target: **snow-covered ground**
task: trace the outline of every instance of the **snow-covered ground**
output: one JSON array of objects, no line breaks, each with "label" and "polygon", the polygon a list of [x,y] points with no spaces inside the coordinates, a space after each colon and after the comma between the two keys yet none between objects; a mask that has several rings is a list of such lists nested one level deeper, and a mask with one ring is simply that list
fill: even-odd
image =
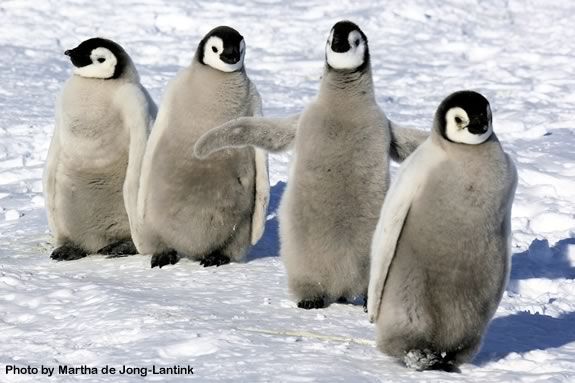
[{"label": "snow-covered ground", "polygon": [[[194,376],[86,375],[59,375],[49,381],[153,381],[340,382],[575,382],[575,27],[575,2],[568,0],[405,0],[326,2],[318,0],[216,0],[212,1],[160,0],[93,1],[83,0],[4,0],[0,1],[0,353],[0,382],[48,381],[44,376],[6,375],[6,365],[29,366],[161,367],[175,364],[194,366]],[[259,88],[267,115],[284,115],[300,111],[316,93],[323,65],[324,43],[332,23],[346,17],[358,23],[369,37],[378,101],[392,119],[404,124],[428,128],[437,104],[450,92],[468,87],[480,91],[491,100],[497,134],[518,165],[519,183],[513,214],[513,267],[510,284],[478,356],[458,374],[409,371],[373,348],[374,330],[360,306],[335,304],[324,310],[305,311],[297,309],[287,293],[285,272],[278,256],[277,220],[274,215],[286,181],[289,153],[271,157],[272,200],[265,238],[251,251],[248,263],[205,269],[187,260],[161,270],[149,268],[149,256],[106,259],[96,256],[69,263],[55,263],[48,258],[52,247],[43,206],[41,174],[52,129],[55,96],[72,69],[63,51],[96,34],[122,43],[137,64],[142,80],[158,103],[167,80],[190,61],[200,37],[214,26],[226,24],[236,27],[247,39],[247,71]]]}]

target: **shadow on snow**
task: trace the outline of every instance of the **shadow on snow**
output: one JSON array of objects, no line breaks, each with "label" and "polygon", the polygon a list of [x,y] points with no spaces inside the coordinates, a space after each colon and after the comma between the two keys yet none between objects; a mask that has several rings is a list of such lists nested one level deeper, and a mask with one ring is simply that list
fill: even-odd
[{"label": "shadow on snow", "polygon": [[560,347],[575,341],[575,312],[568,313],[556,318],[550,316],[525,312],[494,319],[491,323],[487,333],[480,353],[475,357],[473,364],[480,365],[492,361],[496,361],[503,358],[512,353],[524,353],[535,350],[542,350]]},{"label": "shadow on snow", "polygon": [[575,238],[567,238],[557,242],[554,246],[550,247],[547,239],[542,240],[536,239],[532,242],[527,250],[521,253],[514,254],[512,257],[512,264],[510,280],[508,290],[514,291],[514,280],[520,280],[534,278],[561,279],[559,278],[575,279],[575,267],[572,266],[568,256],[569,245],[575,245]]},{"label": "shadow on snow", "polygon": [[279,254],[279,242],[278,227],[277,212],[286,184],[285,182],[279,182],[270,189],[270,199],[268,207],[267,216],[273,216],[267,219],[264,235],[256,245],[252,247],[247,256],[247,262],[257,259],[269,257],[277,257]]},{"label": "shadow on snow", "polygon": [[[559,347],[575,341],[575,312],[566,313],[556,318],[551,316],[526,312],[493,319],[486,334],[481,351],[474,359],[473,364],[479,365],[504,358],[511,353],[524,353],[535,350],[542,350]],[[562,279],[575,279],[575,268],[571,264],[568,253],[570,245],[575,245],[575,238],[567,238],[558,242],[550,248],[548,240],[535,239],[525,252],[514,254],[512,258],[512,267],[508,290],[514,292],[518,292],[519,288],[517,281],[532,278]]]}]

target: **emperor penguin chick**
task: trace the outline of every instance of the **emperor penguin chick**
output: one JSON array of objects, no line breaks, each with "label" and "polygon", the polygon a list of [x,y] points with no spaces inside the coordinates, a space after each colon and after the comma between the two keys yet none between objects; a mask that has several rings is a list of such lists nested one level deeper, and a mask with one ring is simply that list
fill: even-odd
[{"label": "emperor penguin chick", "polygon": [[470,360],[478,349],[487,326],[498,306],[508,277],[510,254],[510,217],[517,179],[516,169],[510,157],[503,150],[493,130],[490,105],[482,95],[471,91],[461,91],[446,97],[437,110],[431,135],[402,165],[398,175],[386,196],[372,244],[368,308],[370,320],[377,323],[377,343],[381,351],[404,361],[407,366],[418,370],[435,369],[457,371],[460,364]]},{"label": "emperor penguin chick", "polygon": [[200,42],[191,65],[178,73],[168,86],[144,156],[138,196],[138,226],[134,234],[134,241],[141,254],[152,254],[151,267],[177,263],[182,255],[199,261],[204,266],[218,266],[234,261],[238,262],[244,259],[249,246],[256,243],[263,233],[269,193],[269,184],[267,170],[267,154],[259,149],[249,148],[225,150],[207,160],[200,160],[193,155],[193,147],[198,138],[209,130],[234,118],[261,114],[261,100],[255,86],[247,76],[244,65],[245,41],[237,31],[227,26],[220,26],[210,31]]},{"label": "emperor penguin chick", "polygon": [[156,114],[156,106],[140,83],[137,71],[129,56],[121,46],[114,42],[103,38],[93,38],[83,42],[77,47],[65,52],[74,66],[74,74],[65,84],[57,102],[55,130],[50,145],[44,176],[44,191],[49,225],[57,246],[50,258],[57,260],[75,260],[94,252],[117,255],[137,253],[131,238],[129,215],[134,214],[136,208],[134,195],[129,194],[137,184],[139,169],[150,126]]},{"label": "emperor penguin chick", "polygon": [[[392,149],[392,137],[390,123],[375,99],[367,37],[357,25],[349,21],[340,21],[333,26],[326,45],[326,63],[317,99],[300,115],[280,119],[264,118],[243,118],[232,121],[202,137],[196,145],[196,155],[203,157],[223,147],[249,145],[258,146],[270,151],[280,151],[294,146],[295,151],[290,167],[289,180],[279,208],[281,256],[287,270],[289,288],[297,300],[298,307],[308,309],[325,307],[330,301],[353,299],[366,294],[369,276],[369,254],[371,239],[389,182],[389,156],[395,153],[409,154],[410,150],[401,146],[410,142],[398,129],[394,134],[401,138]],[[418,139],[422,140],[427,134],[420,133]]]}]

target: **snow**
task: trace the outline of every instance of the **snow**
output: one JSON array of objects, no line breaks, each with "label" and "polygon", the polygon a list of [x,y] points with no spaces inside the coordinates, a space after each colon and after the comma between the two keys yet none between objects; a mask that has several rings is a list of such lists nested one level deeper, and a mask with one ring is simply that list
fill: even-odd
[{"label": "snow", "polygon": [[[0,367],[0,382],[40,382],[39,375],[6,375],[6,366],[47,366],[142,367],[184,365],[194,366],[194,376],[150,375],[57,375],[49,381],[132,382],[139,381],[272,382],[574,382],[575,376],[575,128],[574,3],[569,0],[548,1],[540,0],[408,0],[325,2],[317,0],[218,0],[214,1],[158,0],[91,1],[83,0],[5,0],[0,3],[0,79]],[[183,66],[188,64],[202,35],[217,25],[228,24],[240,30],[247,42],[246,60],[249,75],[261,91],[266,115],[286,115],[298,112],[316,95],[323,64],[325,40],[333,23],[347,17],[360,25],[369,38],[378,101],[391,119],[406,125],[428,128],[437,105],[449,93],[466,87],[481,91],[492,103],[495,131],[518,166],[519,182],[513,213],[513,249],[511,280],[480,352],[473,362],[462,366],[462,374],[409,371],[373,348],[374,330],[360,306],[334,304],[322,311],[299,311],[287,292],[285,272],[278,255],[276,210],[287,180],[290,153],[271,156],[272,199],[264,239],[251,250],[248,263],[207,269],[185,260],[174,266],[151,270],[147,255],[112,259],[95,256],[69,263],[54,263],[49,258],[52,246],[43,205],[41,175],[54,122],[54,98],[72,69],[63,51],[96,34],[121,42],[137,64],[143,82],[158,103],[166,82]]]}]

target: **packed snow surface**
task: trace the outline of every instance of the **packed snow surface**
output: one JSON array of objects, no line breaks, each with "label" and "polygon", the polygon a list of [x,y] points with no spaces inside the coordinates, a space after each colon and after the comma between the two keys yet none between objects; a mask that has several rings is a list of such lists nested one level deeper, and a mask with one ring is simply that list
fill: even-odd
[{"label": "packed snow surface", "polygon": [[[211,1],[163,0],[90,1],[83,0],[4,0],[0,2],[0,230],[0,382],[152,381],[341,382],[575,382],[575,63],[575,2],[568,0],[403,0],[328,2],[316,0],[217,0]],[[513,213],[513,257],[510,283],[479,355],[458,374],[410,371],[373,348],[374,330],[360,306],[335,304],[323,310],[300,311],[287,293],[285,271],[279,258],[276,210],[287,180],[287,167],[292,153],[270,156],[272,196],[265,236],[250,252],[248,263],[206,269],[188,260],[160,269],[150,269],[149,255],[107,259],[97,255],[65,264],[48,259],[53,248],[44,209],[41,176],[54,123],[55,97],[72,68],[63,51],[97,35],[119,41],[133,57],[145,85],[159,104],[165,83],[190,62],[200,38],[216,25],[230,25],[241,31],[247,43],[246,69],[262,95],[265,114],[282,116],[300,111],[316,95],[322,71],[325,41],[332,25],[342,18],[357,22],[368,35],[378,101],[390,118],[402,124],[429,129],[436,106],[452,91],[468,88],[483,92],[492,103],[495,131],[518,166],[519,182]],[[194,375],[59,374],[58,366],[80,367],[84,365],[98,368],[193,366]],[[52,378],[6,372],[7,366],[38,367],[57,368]]]}]

